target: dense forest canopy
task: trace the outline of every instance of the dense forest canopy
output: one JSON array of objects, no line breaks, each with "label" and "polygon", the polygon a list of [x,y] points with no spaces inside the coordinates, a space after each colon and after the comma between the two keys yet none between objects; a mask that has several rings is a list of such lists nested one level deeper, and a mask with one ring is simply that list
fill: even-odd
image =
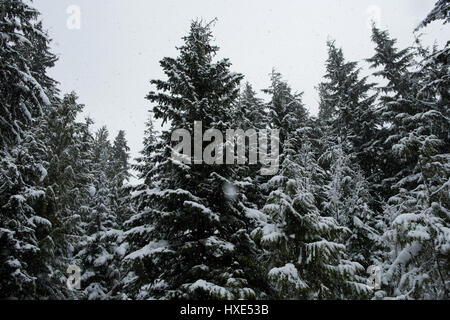
[{"label": "dense forest canopy", "polygon": [[[166,57],[159,61],[166,79],[153,79],[146,98],[153,106],[147,118],[143,150],[132,165],[125,130],[110,138],[107,126],[93,131],[93,119],[80,117],[84,109],[75,92],[61,94],[58,82],[47,74],[58,59],[50,50],[50,39],[37,12],[26,0],[0,0],[0,299],[78,299],[101,300],[162,299],[450,299],[450,89],[449,65],[450,41],[442,47],[425,48],[418,40],[414,46],[401,48],[388,31],[372,25],[373,56],[367,58],[373,78],[363,77],[360,62],[347,60],[344,49],[329,39],[325,74],[319,86],[320,110],[318,117],[310,116],[300,93],[290,86],[276,70],[272,70],[266,100],[261,99],[241,73],[232,72],[229,59],[216,59],[219,48],[213,41],[213,23],[193,20],[176,57]],[[278,172],[274,175],[262,174],[262,163],[209,164],[174,160],[172,132],[181,128],[194,132],[194,121],[202,121],[202,134],[210,129],[279,130]],[[449,0],[440,0],[418,27],[418,31],[434,21],[449,22]],[[78,266],[81,279],[79,288],[72,287],[67,269]],[[128,183],[133,169],[140,180],[136,185]],[[168,123],[162,131],[155,130],[155,120]],[[378,270],[381,278],[373,283],[371,270]]]}]

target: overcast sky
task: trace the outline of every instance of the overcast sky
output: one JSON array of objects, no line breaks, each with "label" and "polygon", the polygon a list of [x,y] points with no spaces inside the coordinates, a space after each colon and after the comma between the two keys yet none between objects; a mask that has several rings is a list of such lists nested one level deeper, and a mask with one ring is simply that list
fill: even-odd
[{"label": "overcast sky", "polygon": [[[86,105],[85,111],[95,120],[96,126],[107,125],[113,137],[121,129],[125,130],[134,158],[141,148],[145,122],[151,105],[144,98],[150,89],[149,80],[164,77],[158,62],[164,57],[177,55],[175,47],[182,45],[181,37],[186,35],[191,20],[197,18],[208,20],[218,17],[214,30],[216,43],[221,49],[219,57],[228,57],[233,64],[232,71],[243,73],[257,91],[267,88],[272,67],[277,68],[295,91],[304,92],[304,102],[312,114],[316,114],[318,109],[318,97],[315,89],[324,73],[324,63],[327,57],[326,42],[328,38],[336,39],[338,45],[343,47],[346,58],[357,61],[373,56],[373,45],[370,41],[369,22],[372,16],[379,21],[382,28],[388,28],[392,36],[398,38],[400,47],[414,43],[413,30],[433,7],[436,0],[276,0],[168,0],[35,0],[34,5],[42,12],[44,24],[53,39],[53,50],[61,58],[50,74],[60,82],[63,94],[74,90],[80,97],[79,101]],[[425,43],[432,44],[436,39],[440,44],[449,39],[449,27],[436,23],[423,30]],[[81,28],[70,30],[67,26],[67,7],[75,5],[81,9]]]}]

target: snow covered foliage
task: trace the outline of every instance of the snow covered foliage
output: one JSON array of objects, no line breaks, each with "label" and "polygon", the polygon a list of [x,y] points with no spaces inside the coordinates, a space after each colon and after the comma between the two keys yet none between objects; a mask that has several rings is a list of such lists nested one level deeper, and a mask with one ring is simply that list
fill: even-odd
[{"label": "snow covered foliage", "polygon": [[239,300],[264,296],[263,283],[259,278],[259,264],[255,255],[255,245],[249,236],[247,226],[249,222],[244,214],[244,206],[240,197],[230,201],[222,190],[225,184],[233,185],[236,166],[196,164],[188,165],[175,161],[171,157],[171,130],[180,128],[193,130],[194,121],[202,119],[204,131],[213,127],[222,131],[234,127],[233,110],[239,94],[239,85],[242,75],[229,72],[230,62],[226,60],[213,61],[218,49],[211,42],[212,34],[210,29],[211,23],[206,24],[200,21],[194,21],[176,58],[165,58],[160,62],[168,80],[151,80],[157,91],[150,92],[147,98],[156,104],[153,110],[155,117],[170,122],[171,129],[162,133],[161,141],[157,146],[153,160],[156,164],[146,189],[141,189],[146,199],[132,220],[147,218],[145,223],[135,226],[127,232],[143,234],[130,245],[133,250],[124,259],[130,266],[130,271],[126,278],[127,295],[139,299],[157,298],[224,299],[235,298]]},{"label": "snow covered foliage", "polygon": [[[112,142],[105,126],[92,133],[93,120],[81,117],[84,109],[75,93],[60,95],[57,82],[46,72],[57,60],[49,49],[49,37],[38,19],[39,13],[23,0],[0,0],[0,299],[84,299],[88,300],[167,299],[450,299],[450,145],[449,42],[442,47],[425,48],[417,38],[415,45],[401,50],[387,31],[374,26],[371,33],[376,52],[369,60],[375,85],[363,76],[358,63],[345,60],[343,52],[332,40],[327,42],[328,56],[324,78],[318,87],[320,110],[318,118],[310,116],[300,94],[295,92],[277,71],[271,71],[269,88],[262,91],[262,99],[249,83],[241,84],[244,75],[231,72],[230,60],[217,58],[219,48],[213,44],[212,22],[193,21],[176,58],[165,57],[160,63],[166,79],[150,81],[153,87],[147,98],[152,104],[140,155],[131,166],[125,131],[119,130]],[[279,129],[279,171],[271,176],[263,175],[261,163],[209,164],[193,162],[187,164],[172,157],[174,146],[171,133],[176,129],[194,130],[194,121],[202,121],[202,134],[212,127],[221,131],[240,128],[250,133],[245,142],[246,156],[255,147],[251,130]],[[418,29],[426,28],[432,21],[448,23],[449,0],[439,0]],[[67,284],[69,266],[80,267],[81,290],[73,290]],[[366,272],[374,267],[381,269],[381,287],[373,288]],[[132,172],[136,172],[137,184],[131,185]],[[153,122],[164,123],[159,132]]]},{"label": "snow covered foliage", "polygon": [[283,150],[281,154],[281,167],[279,173],[271,178],[267,183],[269,194],[263,210],[268,219],[253,231],[253,236],[265,250],[264,259],[268,261],[268,277],[273,289],[273,296],[282,299],[327,299],[351,297],[354,292],[363,295],[367,288],[355,278],[357,272],[362,270],[362,265],[344,258],[345,246],[341,241],[340,235],[346,231],[333,217],[322,215],[319,209],[322,189],[321,185],[326,174],[319,165],[304,132],[308,128],[302,128],[306,121],[307,113],[298,95],[292,95],[289,86],[281,80],[279,74],[273,74],[271,90],[265,91],[272,95],[269,107],[273,123],[284,122],[282,127]]},{"label": "snow covered foliage", "polygon": [[[96,133],[93,143],[92,164],[91,170],[93,187],[88,203],[85,227],[85,237],[81,250],[76,257],[81,260],[83,266],[82,283],[86,297],[90,300],[103,300],[113,298],[119,289],[120,267],[120,253],[115,252],[122,236],[117,217],[118,207],[113,205],[113,201],[118,199],[113,197],[118,183],[115,178],[127,173],[127,158],[116,157],[119,150],[126,151],[126,142],[123,137],[123,133],[119,133],[114,150],[109,140],[109,134],[106,127],[101,127]],[[116,163],[123,160],[124,169]],[[123,146],[119,148],[118,140],[123,142]]]},{"label": "snow covered foliage", "polygon": [[23,139],[21,144],[11,148],[1,156],[0,177],[1,184],[0,189],[1,212],[0,219],[0,241],[1,245],[0,260],[1,265],[0,272],[0,294],[2,298],[12,297],[25,299],[34,297],[34,292],[38,292],[38,281],[37,277],[41,272],[47,275],[51,273],[50,267],[44,263],[48,261],[42,256],[41,246],[53,246],[52,239],[48,236],[53,225],[34,208],[45,205],[45,189],[38,184],[41,177],[40,170],[42,164],[32,154],[36,152],[40,152],[41,146],[32,135],[22,134]]},{"label": "snow covered foliage", "polygon": [[345,245],[340,242],[340,234],[346,231],[333,217],[321,216],[318,206],[318,201],[314,195],[316,179],[323,174],[306,145],[301,156],[294,156],[287,150],[279,175],[272,178],[268,183],[271,192],[263,211],[268,217],[268,222],[260,228],[255,230],[254,235],[266,250],[265,254],[270,261],[268,275],[275,291],[275,297],[283,299],[336,299],[350,297],[353,291],[363,294],[366,289],[364,284],[356,282],[355,274],[362,269],[361,264],[344,259]]},{"label": "snow covered foliage", "polygon": [[374,138],[377,132],[377,128],[381,123],[374,107],[376,96],[373,92],[374,84],[368,83],[366,77],[361,77],[357,62],[345,62],[343,49],[336,47],[335,41],[328,41],[328,58],[326,62],[326,73],[324,77],[326,81],[320,83],[318,88],[320,100],[319,109],[319,118],[327,130],[328,139],[334,139],[333,143],[344,142],[345,152],[353,154],[366,176],[373,180],[378,175],[374,161],[374,157],[379,149]]},{"label": "snow covered foliage", "polygon": [[[390,259],[386,260],[384,282],[387,286],[382,295],[396,298],[433,299],[448,298],[449,288],[448,234],[449,222],[448,210],[449,152],[449,126],[447,92],[442,95],[442,73],[446,73],[443,78],[448,78],[448,62],[431,65],[428,60],[434,57],[423,48],[398,51],[387,33],[374,28],[374,40],[377,45],[377,55],[371,59],[374,67],[382,67],[377,74],[388,80],[388,86],[380,88],[388,94],[382,96],[381,103],[382,117],[390,125],[385,128],[384,145],[388,147],[386,154],[395,161],[384,184],[391,187],[384,214],[391,220],[384,237],[390,250]],[[423,63],[415,63],[413,57],[426,56]]]},{"label": "snow covered foliage", "polygon": [[62,298],[67,297],[58,285],[60,276],[54,262],[54,244],[51,234],[53,226],[45,210],[48,204],[49,193],[43,183],[47,176],[48,163],[44,160],[47,149],[46,142],[39,135],[38,127],[46,109],[50,104],[52,94],[56,92],[55,82],[46,75],[47,68],[52,66],[56,59],[48,50],[49,39],[42,29],[41,24],[37,22],[38,12],[28,6],[25,2],[8,0],[0,2],[0,11],[2,15],[0,22],[0,196],[0,240],[1,244],[0,263],[0,298],[29,298],[38,297]]},{"label": "snow covered foliage", "polygon": [[42,115],[44,106],[49,105],[52,91],[54,91],[54,81],[46,76],[46,69],[53,66],[56,59],[48,50],[49,39],[42,29],[41,25],[37,20],[39,13],[25,2],[20,0],[5,0],[0,3],[0,11],[3,15],[0,21],[0,94],[1,103],[0,108],[0,146],[3,147],[7,144],[18,142],[22,139],[23,130],[31,124],[33,118]]},{"label": "snow covered foliage", "polygon": [[369,192],[368,184],[357,164],[351,164],[351,158],[345,153],[341,144],[337,144],[329,149],[321,158],[322,165],[329,168],[328,173],[328,182],[325,186],[324,193],[326,197],[323,206],[324,212],[335,219],[341,226],[345,227],[347,231],[343,233],[342,240],[346,247],[346,254],[348,258],[361,264],[365,270],[371,265],[380,265],[383,258],[381,238],[382,231],[386,229],[382,216],[377,215],[375,211],[371,209],[370,204],[373,201]]},{"label": "snow covered foliage", "polygon": [[421,23],[418,27],[417,29],[419,29],[425,27],[432,22],[436,20],[444,20],[444,24],[449,22],[450,20],[450,2],[447,0],[438,0],[435,5],[431,12],[428,15]]}]

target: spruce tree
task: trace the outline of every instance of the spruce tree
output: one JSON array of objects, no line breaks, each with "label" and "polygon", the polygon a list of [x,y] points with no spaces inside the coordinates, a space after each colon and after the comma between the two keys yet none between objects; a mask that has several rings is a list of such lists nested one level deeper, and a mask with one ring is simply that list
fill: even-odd
[{"label": "spruce tree", "polygon": [[[159,136],[154,128],[153,118],[150,114],[146,124],[146,129],[144,135],[144,147],[132,168],[137,172],[140,183],[132,188],[132,192],[127,199],[131,205],[128,218],[124,223],[123,228],[124,230],[122,247],[127,252],[134,252],[144,247],[152,241],[153,221],[153,216],[150,210],[152,207],[152,200],[149,191],[155,188],[157,182],[155,178],[157,177],[156,173],[158,160],[157,151],[161,148]],[[121,292],[124,298],[137,297],[137,294],[148,279],[142,262],[137,260],[124,259],[122,265],[122,285]]]},{"label": "spruce tree", "polygon": [[71,297],[76,291],[68,291],[64,280],[68,266],[75,264],[81,267],[75,257],[76,253],[80,248],[84,231],[83,226],[86,217],[89,193],[89,187],[92,181],[91,170],[91,156],[93,140],[89,128],[92,123],[88,118],[83,123],[77,120],[84,107],[77,102],[77,97],[75,93],[66,95],[49,110],[40,122],[36,136],[45,141],[47,149],[43,158],[47,164],[47,176],[41,181],[46,191],[46,205],[41,208],[42,214],[50,221],[52,226],[50,234],[51,240],[51,257],[52,273],[60,282],[53,285],[60,289],[64,295]]},{"label": "spruce tree", "polygon": [[96,133],[92,150],[92,184],[90,187],[88,215],[86,218],[85,231],[85,243],[83,243],[83,249],[78,253],[77,258],[81,260],[83,268],[82,281],[83,289],[87,299],[92,300],[100,300],[111,299],[115,293],[112,291],[117,289],[120,276],[119,271],[119,263],[116,251],[121,234],[117,221],[117,212],[113,210],[112,201],[112,190],[115,183],[108,175],[117,164],[110,162],[114,154],[113,149],[109,140],[109,134],[106,127],[101,127]]},{"label": "spruce tree", "polygon": [[423,67],[411,57],[419,55],[410,49],[399,51],[394,46],[395,40],[390,39],[387,33],[374,28],[373,38],[377,45],[377,54],[370,60],[374,67],[381,67],[381,71],[375,74],[383,76],[389,84],[381,89],[386,93],[381,99],[383,119],[390,125],[385,127],[386,135],[384,145],[388,146],[387,154],[395,161],[393,166],[389,167],[388,178],[384,180],[385,188],[392,190],[385,209],[390,223],[385,234],[386,242],[390,250],[390,255],[385,265],[384,281],[385,289],[384,295],[389,297],[423,299],[448,297],[448,223],[448,216],[443,212],[448,212],[448,194],[447,190],[449,154],[445,148],[447,136],[442,134],[442,129],[448,133],[448,120],[441,111],[448,109],[441,105],[442,99],[435,87],[427,83],[430,67]]},{"label": "spruce tree", "polygon": [[337,48],[334,40],[327,43],[328,49],[328,58],[326,64],[326,68],[325,81],[319,85],[320,104],[319,119],[323,121],[325,126],[329,126],[328,133],[337,144],[337,137],[342,141],[349,141],[343,145],[349,149],[346,152],[355,156],[359,164],[363,169],[366,176],[371,177],[377,175],[376,168],[373,159],[379,149],[376,144],[377,128],[380,124],[380,122],[374,108],[375,95],[372,92],[374,85],[367,82],[367,77],[361,77],[359,68],[356,62],[347,62],[344,57],[342,48]]},{"label": "spruce tree", "polygon": [[325,173],[319,166],[302,129],[307,121],[307,113],[298,95],[294,94],[278,73],[273,73],[271,89],[265,91],[271,94],[271,101],[269,106],[273,124],[280,125],[282,141],[281,166],[279,173],[268,181],[267,187],[270,192],[263,210],[267,217],[267,221],[254,231],[253,235],[267,251],[265,258],[268,262],[268,277],[274,289],[274,297],[280,299],[327,299],[348,297],[357,292],[364,292],[368,288],[356,281],[355,274],[361,266],[344,258],[345,245],[339,242],[339,236],[344,230],[333,217],[322,216],[318,208],[319,198]]},{"label": "spruce tree", "polygon": [[45,141],[38,135],[39,127],[46,111],[52,108],[51,102],[56,92],[56,82],[46,75],[47,69],[53,66],[56,58],[49,50],[49,38],[42,28],[42,24],[36,21],[40,13],[21,0],[6,0],[0,2],[0,179],[2,183],[0,191],[0,239],[2,250],[0,254],[0,290],[2,298],[59,298],[63,296],[57,272],[53,272],[52,253],[49,249],[53,244],[53,240],[50,236],[52,225],[45,213],[45,209],[48,204],[48,193],[43,183],[47,175],[47,163],[44,158],[48,151]]},{"label": "spruce tree", "polygon": [[342,235],[341,241],[346,245],[346,255],[349,260],[357,262],[363,266],[365,271],[371,265],[380,266],[384,257],[382,240],[381,236],[385,228],[383,217],[370,208],[370,204],[374,201],[369,191],[368,183],[359,167],[357,163],[352,163],[351,157],[344,152],[344,148],[341,143],[330,147],[321,158],[321,163],[323,167],[328,168],[327,183],[324,188],[325,200],[322,205],[325,214],[334,218],[339,224],[347,229]]},{"label": "spruce tree", "polygon": [[33,119],[42,115],[44,106],[50,105],[51,94],[55,89],[55,82],[46,75],[47,69],[53,66],[56,59],[54,55],[49,52],[48,46],[50,41],[38,20],[39,12],[21,0],[5,0],[0,3],[0,11],[3,16],[0,22],[0,99],[1,103],[0,110],[0,145],[2,149],[7,145],[20,142],[22,131],[30,125]]},{"label": "spruce tree", "polygon": [[371,68],[376,69],[373,75],[382,79],[387,83],[377,88],[380,93],[378,111],[383,126],[378,135],[378,145],[382,146],[382,151],[378,156],[379,159],[378,164],[380,176],[374,181],[377,192],[382,200],[386,200],[396,192],[392,187],[396,181],[409,174],[414,166],[415,160],[407,161],[403,161],[394,155],[392,151],[394,147],[403,136],[407,135],[410,130],[408,122],[403,120],[405,116],[414,114],[416,109],[412,102],[417,88],[412,82],[412,69],[414,62],[414,55],[410,47],[400,50],[396,46],[396,40],[391,38],[388,32],[379,29],[375,26],[372,27],[372,41],[376,44],[375,51],[375,56],[366,60],[371,64]]},{"label": "spruce tree", "polygon": [[213,59],[219,49],[211,43],[212,34],[209,25],[195,20],[191,25],[189,35],[184,38],[184,45],[179,48],[180,55],[176,58],[165,58],[160,63],[168,79],[151,81],[157,91],[150,92],[147,98],[156,104],[153,110],[156,118],[170,123],[170,130],[162,133],[161,147],[155,156],[157,160],[155,186],[146,192],[149,199],[145,212],[153,221],[152,230],[145,230],[149,239],[146,245],[128,255],[126,259],[134,265],[134,275],[130,279],[138,289],[130,294],[136,298],[218,299],[247,298],[256,298],[264,295],[264,284],[255,255],[255,245],[248,235],[248,219],[244,214],[244,208],[240,195],[231,200],[224,192],[224,185],[232,185],[235,166],[220,164],[215,165],[183,163],[171,157],[171,130],[183,128],[193,132],[194,121],[203,121],[203,132],[214,127],[222,132],[235,126],[233,116],[242,75],[229,72],[230,62],[226,59],[214,63]]},{"label": "spruce tree", "polygon": [[[269,121],[264,102],[257,96],[251,85],[247,82],[243,87],[240,94],[236,109],[236,127],[245,131],[249,130],[253,130],[254,138],[258,140],[258,133],[262,130],[269,129]],[[236,172],[236,180],[239,180],[246,198],[245,203],[247,207],[255,209],[264,205],[264,192],[261,186],[267,181],[267,177],[261,174],[262,163],[250,164],[246,160],[246,164],[239,166]],[[252,137],[247,137],[244,142],[246,147],[245,153],[248,158],[251,150],[253,152],[258,152],[258,145],[250,145]]]}]

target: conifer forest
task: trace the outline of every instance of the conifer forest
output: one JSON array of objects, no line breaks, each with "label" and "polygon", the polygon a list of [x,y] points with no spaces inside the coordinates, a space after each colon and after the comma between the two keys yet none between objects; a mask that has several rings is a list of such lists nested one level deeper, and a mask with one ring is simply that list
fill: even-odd
[{"label": "conifer forest", "polygon": [[[312,115],[303,100],[302,88],[293,88],[275,68],[268,77],[271,86],[255,89],[226,57],[222,58],[213,30],[219,22],[194,17],[174,56],[161,57],[160,68],[165,77],[148,77],[148,91],[141,108],[149,107],[142,149],[137,158],[131,156],[126,127],[113,136],[105,125],[94,129],[97,120],[87,116],[76,92],[62,92],[59,81],[48,75],[59,59],[51,48],[51,33],[31,0],[0,0],[0,299],[37,300],[382,300],[387,299],[448,300],[450,291],[450,43],[432,46],[423,45],[419,37],[413,46],[402,47],[390,31],[373,24],[371,32],[372,53],[363,61],[352,61],[338,42],[330,38],[323,46],[329,51],[322,80],[316,87],[319,95],[319,115]],[[225,130],[239,128],[247,132],[279,130],[279,135],[269,139],[272,152],[277,141],[276,173],[264,174],[265,162],[236,159],[230,164],[220,160],[221,146],[216,144],[214,163],[198,161],[197,144],[187,144],[189,159],[172,157],[180,152],[172,135],[175,129],[204,134],[210,129]],[[432,23],[450,23],[450,0],[438,0],[431,12],[424,14],[414,33],[419,32]],[[246,137],[232,146],[251,153]],[[206,153],[211,136],[199,140]],[[200,132],[194,123],[202,121]]]}]

